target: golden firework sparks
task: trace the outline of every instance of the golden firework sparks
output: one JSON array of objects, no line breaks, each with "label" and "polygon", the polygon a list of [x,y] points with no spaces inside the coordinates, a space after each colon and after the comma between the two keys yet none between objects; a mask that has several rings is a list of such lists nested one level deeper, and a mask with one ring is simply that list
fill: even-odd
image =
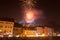
[{"label": "golden firework sparks", "polygon": [[32,0],[19,0],[23,2],[22,4],[22,8],[26,10],[27,8],[29,10],[33,8],[34,6],[34,1],[36,4],[36,1]]}]

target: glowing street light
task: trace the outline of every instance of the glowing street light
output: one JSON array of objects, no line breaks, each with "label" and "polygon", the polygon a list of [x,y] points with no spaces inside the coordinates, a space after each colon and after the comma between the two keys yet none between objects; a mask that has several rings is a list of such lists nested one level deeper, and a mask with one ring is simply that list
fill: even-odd
[{"label": "glowing street light", "polygon": [[1,30],[0,30],[1,33],[3,31]]},{"label": "glowing street light", "polygon": [[41,37],[44,37],[45,35],[46,34],[42,34]]}]

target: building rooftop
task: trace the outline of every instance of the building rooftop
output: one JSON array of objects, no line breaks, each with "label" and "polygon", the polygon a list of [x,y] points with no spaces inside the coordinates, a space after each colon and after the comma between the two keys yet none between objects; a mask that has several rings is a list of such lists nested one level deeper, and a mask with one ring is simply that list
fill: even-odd
[{"label": "building rooftop", "polygon": [[18,23],[14,23],[14,27],[23,27],[23,25]]}]

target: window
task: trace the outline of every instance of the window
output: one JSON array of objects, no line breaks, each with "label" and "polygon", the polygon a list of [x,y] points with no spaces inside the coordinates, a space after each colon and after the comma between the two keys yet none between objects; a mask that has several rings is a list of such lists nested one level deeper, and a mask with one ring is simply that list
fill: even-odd
[{"label": "window", "polygon": [[0,28],[4,26],[0,25]]},{"label": "window", "polygon": [[6,30],[4,30],[4,33],[6,33]]},{"label": "window", "polygon": [[12,28],[12,26],[9,27]]},{"label": "window", "polygon": [[7,26],[4,27],[7,28]]}]

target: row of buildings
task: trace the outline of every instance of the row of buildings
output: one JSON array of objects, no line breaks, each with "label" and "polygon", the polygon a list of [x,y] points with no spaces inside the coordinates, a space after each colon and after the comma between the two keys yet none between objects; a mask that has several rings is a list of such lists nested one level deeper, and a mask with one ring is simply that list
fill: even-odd
[{"label": "row of buildings", "polygon": [[9,18],[0,18],[0,35],[2,38],[4,34],[4,36],[7,35],[5,36],[12,35],[13,34],[13,30],[14,24],[14,20]]},{"label": "row of buildings", "polygon": [[56,35],[55,33],[54,35],[54,30],[51,28],[45,26],[43,27],[38,25],[40,24],[31,24],[25,23],[27,24],[21,24],[15,23],[13,19],[5,18],[0,18],[0,37],[14,37],[12,36],[17,37],[37,37],[41,36],[39,37],[45,36],[49,36]]}]

